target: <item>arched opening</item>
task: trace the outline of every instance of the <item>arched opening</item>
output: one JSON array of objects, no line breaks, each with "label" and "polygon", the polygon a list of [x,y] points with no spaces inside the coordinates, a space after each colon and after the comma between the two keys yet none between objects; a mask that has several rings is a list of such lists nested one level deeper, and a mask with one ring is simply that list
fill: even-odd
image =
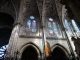
[{"label": "arched opening", "polygon": [[6,13],[0,13],[0,60],[3,60],[4,58],[4,54],[6,53],[4,53],[6,49],[6,47],[9,41],[11,33],[13,28],[14,18],[10,15]]},{"label": "arched opening", "polygon": [[22,56],[21,60],[38,60],[38,55],[37,50],[33,47],[32,46],[28,46],[24,51],[22,54]]},{"label": "arched opening", "polygon": [[61,48],[57,47],[53,50],[52,55],[52,59],[55,60],[67,60],[68,59],[66,54]]}]

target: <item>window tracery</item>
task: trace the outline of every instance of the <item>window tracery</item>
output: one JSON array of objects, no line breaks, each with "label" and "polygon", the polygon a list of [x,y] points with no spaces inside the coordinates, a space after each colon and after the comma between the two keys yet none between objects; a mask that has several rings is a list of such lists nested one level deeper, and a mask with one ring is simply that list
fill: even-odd
[{"label": "window tracery", "polygon": [[29,16],[31,17],[27,20],[26,27],[26,31],[29,32],[36,32],[37,30],[37,25],[36,27],[37,23],[34,16]]}]

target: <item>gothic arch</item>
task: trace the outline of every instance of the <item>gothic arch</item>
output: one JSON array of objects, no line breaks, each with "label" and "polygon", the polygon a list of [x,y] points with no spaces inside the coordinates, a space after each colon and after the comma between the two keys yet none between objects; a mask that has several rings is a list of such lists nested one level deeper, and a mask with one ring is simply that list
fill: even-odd
[{"label": "gothic arch", "polygon": [[53,50],[58,47],[59,48],[63,50],[63,52],[67,55],[65,56],[69,56],[69,51],[67,50],[68,49],[63,46],[59,44],[54,44],[56,45],[52,46],[51,51],[55,51]]},{"label": "gothic arch", "polygon": [[[17,20],[18,17],[17,15],[17,11],[16,9],[15,6],[12,0],[9,0],[7,1],[5,0],[3,2],[0,7],[3,7],[3,8],[0,8],[0,12],[4,12],[4,13],[10,14],[14,18],[14,20]],[[7,2],[10,4],[10,6],[6,7]],[[5,6],[6,8],[4,8]],[[11,7],[10,7],[11,6]]]},{"label": "gothic arch", "polygon": [[0,10],[0,13],[5,13],[11,15],[14,19],[15,21],[16,18],[14,14],[15,13],[10,12],[6,10]]},{"label": "gothic arch", "polygon": [[35,49],[38,55],[38,58],[42,57],[41,56],[41,51],[39,47],[32,42],[29,42],[27,43],[22,46],[21,47],[19,51],[20,53],[20,57],[22,57],[22,55],[25,49],[26,49],[31,46],[32,47]]},{"label": "gothic arch", "polygon": [[[6,49],[2,52],[4,52],[2,55],[1,57],[1,54],[0,55],[1,58],[3,55],[4,57],[5,52],[7,47],[6,46],[9,42],[9,41],[13,27],[14,19],[10,14],[4,12],[0,12],[0,47],[4,47],[4,46],[6,47],[2,49]],[[0,52],[1,52],[1,51],[0,50]]]},{"label": "gothic arch", "polygon": [[69,55],[70,57],[68,50],[63,46],[59,44],[57,44],[53,46],[51,50],[52,50],[52,54],[51,52],[52,58],[54,60],[65,60],[69,59]]},{"label": "gothic arch", "polygon": [[[1,37],[4,37],[3,40],[5,40],[6,42],[8,41],[6,41],[8,39],[9,39],[13,28],[13,24],[14,24],[14,18],[10,14],[4,12],[0,12],[0,33],[2,36],[0,36],[0,39]],[[6,35],[5,35],[6,34]],[[4,36],[5,36],[5,37]]]}]

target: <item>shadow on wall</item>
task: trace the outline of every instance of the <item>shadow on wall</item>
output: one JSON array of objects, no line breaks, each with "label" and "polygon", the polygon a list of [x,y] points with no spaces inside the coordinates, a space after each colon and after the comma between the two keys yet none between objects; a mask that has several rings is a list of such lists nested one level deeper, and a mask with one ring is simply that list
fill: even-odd
[{"label": "shadow on wall", "polygon": [[74,41],[75,49],[76,52],[79,57],[80,57],[80,38],[71,37],[73,38],[70,38]]},{"label": "shadow on wall", "polygon": [[[0,47],[4,45],[8,44],[11,33],[13,28],[14,18],[10,15],[6,13],[0,13]],[[4,40],[4,41],[3,42],[3,40]]]},{"label": "shadow on wall", "polygon": [[8,44],[13,27],[14,19],[11,15],[10,15],[6,13],[0,13],[0,60],[4,60],[4,57],[6,49],[6,45]]},{"label": "shadow on wall", "polygon": [[22,56],[21,60],[38,60],[38,55],[37,50],[33,47],[32,46],[28,46],[24,51],[22,54]]},{"label": "shadow on wall", "polygon": [[48,58],[47,56],[47,60],[69,60],[68,56],[67,56],[65,51],[61,48],[57,46],[56,48],[52,50],[51,54]]},{"label": "shadow on wall", "polygon": [[53,50],[52,55],[52,59],[57,60],[67,60],[68,59],[65,53],[61,48],[57,47]]}]

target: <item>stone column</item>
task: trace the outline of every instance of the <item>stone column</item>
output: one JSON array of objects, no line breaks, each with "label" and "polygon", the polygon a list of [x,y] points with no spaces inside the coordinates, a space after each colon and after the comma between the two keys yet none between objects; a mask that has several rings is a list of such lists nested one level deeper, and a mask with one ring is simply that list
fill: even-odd
[{"label": "stone column", "polygon": [[11,35],[8,46],[6,53],[6,57],[11,58],[15,57],[15,52],[17,52],[17,44],[19,36],[19,31],[20,25],[18,23],[13,29]]},{"label": "stone column", "polygon": [[20,2],[20,6],[19,15],[18,19],[14,25],[15,25],[12,31],[11,35],[8,46],[6,53],[6,58],[8,58],[10,60],[10,59],[13,60],[14,59],[15,60],[17,58],[18,52],[18,48],[17,44],[19,36],[19,32],[21,24],[21,23],[23,20],[23,10],[24,0],[21,0]]}]

